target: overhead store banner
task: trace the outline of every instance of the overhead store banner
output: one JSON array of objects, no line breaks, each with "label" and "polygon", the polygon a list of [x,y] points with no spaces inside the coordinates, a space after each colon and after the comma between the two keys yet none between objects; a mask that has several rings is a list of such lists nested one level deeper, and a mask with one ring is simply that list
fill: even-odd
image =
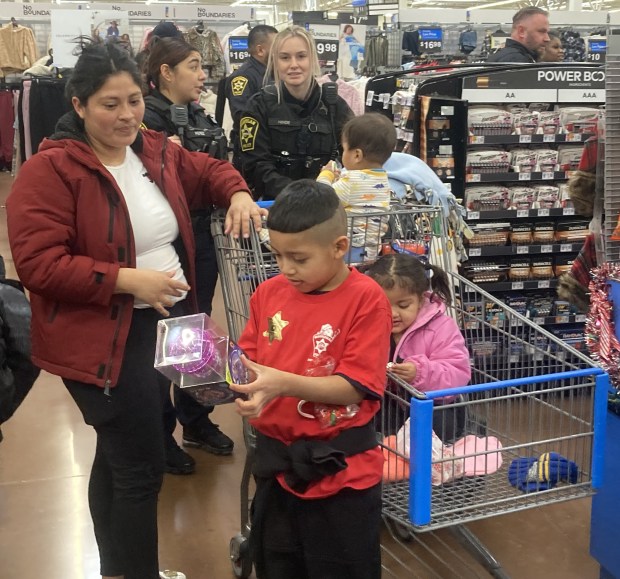
[{"label": "overhead store banner", "polygon": [[[242,22],[255,20],[255,8],[247,6],[232,7],[228,6],[164,4],[115,3],[99,3],[91,5],[98,11],[111,11],[126,12],[131,21],[150,21],[168,19],[173,19],[189,21],[196,20],[210,20],[222,22]],[[78,11],[74,4],[56,4],[38,3],[22,4],[5,2],[2,7],[2,16],[19,20],[45,20],[50,18],[52,11],[63,10],[90,12],[86,6],[78,5]]]},{"label": "overhead store banner", "polygon": [[80,10],[53,10],[50,15],[51,23],[51,47],[54,53],[54,65],[60,68],[72,68],[75,64],[78,57],[75,53],[77,47],[76,38],[91,36],[92,15],[88,11]]},{"label": "overhead store banner", "polygon": [[601,68],[566,68],[558,66],[547,69],[536,69],[504,71],[495,73],[487,73],[476,76],[464,77],[463,84],[462,98],[474,103],[539,102],[565,102],[600,103],[605,101],[605,70]]}]

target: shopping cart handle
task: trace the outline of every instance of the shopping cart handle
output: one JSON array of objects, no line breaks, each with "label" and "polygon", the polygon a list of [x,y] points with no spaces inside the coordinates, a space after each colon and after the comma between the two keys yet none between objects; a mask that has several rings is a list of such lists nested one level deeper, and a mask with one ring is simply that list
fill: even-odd
[{"label": "shopping cart handle", "polygon": [[266,201],[258,201],[256,202],[259,207],[262,208],[269,208],[273,205],[274,201],[275,200],[268,200]]}]

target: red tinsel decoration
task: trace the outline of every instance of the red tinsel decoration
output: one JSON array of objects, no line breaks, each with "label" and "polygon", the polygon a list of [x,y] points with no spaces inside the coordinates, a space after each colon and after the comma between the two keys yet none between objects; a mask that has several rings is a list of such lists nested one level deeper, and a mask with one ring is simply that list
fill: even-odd
[{"label": "red tinsel decoration", "polygon": [[[611,383],[616,389],[620,388],[620,342],[616,336],[613,318],[613,306],[610,296],[609,280],[620,280],[620,265],[605,264],[591,270],[591,280],[589,285],[591,306],[586,323],[586,342],[592,359],[598,362],[603,369],[609,374]],[[620,303],[615,305],[620,308]]]}]

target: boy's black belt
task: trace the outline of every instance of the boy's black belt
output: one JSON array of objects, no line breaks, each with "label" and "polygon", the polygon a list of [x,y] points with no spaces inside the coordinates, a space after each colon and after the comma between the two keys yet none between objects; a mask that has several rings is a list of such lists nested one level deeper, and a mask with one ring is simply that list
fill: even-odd
[{"label": "boy's black belt", "polygon": [[310,483],[341,471],[347,468],[346,457],[361,453],[376,447],[378,443],[375,429],[372,422],[362,426],[344,430],[334,438],[329,440],[299,440],[288,445],[258,432],[257,436],[256,460],[253,472],[259,478],[273,478],[276,474],[285,473],[285,481],[293,491],[303,493]]}]

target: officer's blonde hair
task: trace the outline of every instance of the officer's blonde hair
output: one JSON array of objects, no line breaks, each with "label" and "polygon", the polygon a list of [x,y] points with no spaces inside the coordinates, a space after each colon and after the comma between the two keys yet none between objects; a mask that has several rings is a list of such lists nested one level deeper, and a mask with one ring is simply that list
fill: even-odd
[{"label": "officer's blonde hair", "polygon": [[277,56],[284,41],[292,37],[300,37],[305,41],[308,47],[309,57],[311,64],[311,72],[313,79],[312,87],[320,75],[320,67],[314,38],[307,30],[302,27],[293,25],[286,28],[278,33],[273,42],[271,47],[266,71],[264,85],[269,84],[269,79],[273,78],[278,95],[278,101],[281,102],[281,80],[277,68]]}]

